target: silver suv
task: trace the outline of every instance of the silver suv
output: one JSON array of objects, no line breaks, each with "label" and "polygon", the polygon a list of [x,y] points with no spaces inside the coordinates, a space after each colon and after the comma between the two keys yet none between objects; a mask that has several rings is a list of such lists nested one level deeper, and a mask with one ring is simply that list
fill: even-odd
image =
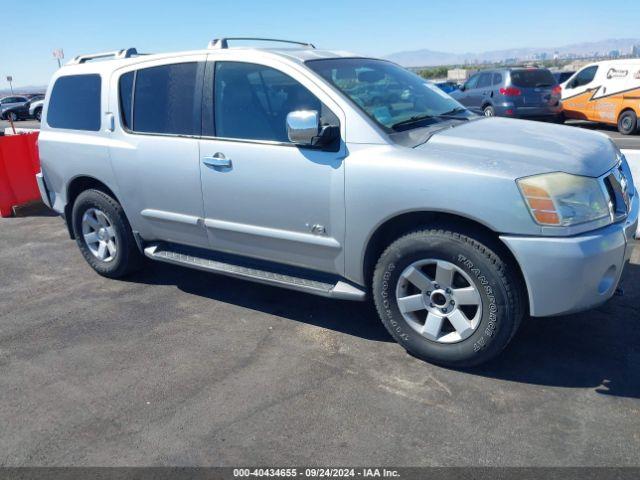
[{"label": "silver suv", "polygon": [[392,336],[412,354],[440,364],[459,367],[477,365],[498,354],[510,341],[524,316],[551,316],[592,308],[613,296],[631,252],[630,242],[638,225],[638,198],[625,157],[605,135],[574,128],[526,121],[475,116],[438,88],[391,62],[316,49],[307,43],[281,49],[229,48],[230,39],[213,40],[206,50],[142,56],[133,49],[78,57],[55,73],[47,92],[39,141],[42,170],[37,176],[43,200],[62,216],[87,262],[101,275],[121,278],[142,265],[143,257],[338,299],[373,300],[381,319]]}]

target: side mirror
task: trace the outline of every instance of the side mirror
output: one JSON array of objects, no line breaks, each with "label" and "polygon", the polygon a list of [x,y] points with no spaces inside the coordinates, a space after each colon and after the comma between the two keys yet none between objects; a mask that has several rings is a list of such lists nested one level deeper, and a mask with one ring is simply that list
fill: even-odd
[{"label": "side mirror", "polygon": [[290,112],[286,118],[286,124],[289,141],[299,146],[316,147],[329,147],[340,135],[340,131],[338,126],[324,125],[320,125],[320,120],[319,113],[314,110],[299,110]]},{"label": "side mirror", "polygon": [[286,120],[287,133],[290,141],[295,144],[301,146],[312,146],[315,137],[319,136],[320,130],[320,122],[319,113],[314,110],[299,110],[288,113]]},{"label": "side mirror", "polygon": [[461,91],[465,91],[466,87],[466,85],[465,84],[461,84],[459,87],[460,92]]}]

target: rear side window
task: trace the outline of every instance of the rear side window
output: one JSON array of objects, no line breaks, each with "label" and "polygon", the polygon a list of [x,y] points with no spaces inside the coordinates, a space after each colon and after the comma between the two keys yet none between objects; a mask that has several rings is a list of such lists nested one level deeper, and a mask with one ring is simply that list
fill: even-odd
[{"label": "rear side window", "polygon": [[127,129],[133,129],[132,120],[133,110],[132,99],[134,78],[135,72],[128,72],[120,77],[119,81],[120,101],[120,107],[122,123]]},{"label": "rear side window", "polygon": [[494,73],[493,78],[493,85],[500,85],[502,82],[502,74],[498,73]]},{"label": "rear side window", "polygon": [[47,124],[54,128],[93,131],[100,131],[100,115],[101,77],[96,74],[64,76],[57,79],[53,87],[47,113]]},{"label": "rear side window", "polygon": [[200,97],[197,87],[199,66],[198,62],[190,62],[147,68],[127,73],[120,77],[119,84],[121,117],[125,127],[135,132],[180,135],[200,135]]},{"label": "rear side window", "polygon": [[550,71],[546,69],[523,69],[521,70],[514,70],[510,72],[511,80],[511,84],[516,87],[527,88],[546,87],[555,85],[556,83],[555,79]]},{"label": "rear side window", "polygon": [[482,73],[480,76],[478,83],[478,88],[483,88],[491,85],[492,81],[492,74],[490,73]]}]

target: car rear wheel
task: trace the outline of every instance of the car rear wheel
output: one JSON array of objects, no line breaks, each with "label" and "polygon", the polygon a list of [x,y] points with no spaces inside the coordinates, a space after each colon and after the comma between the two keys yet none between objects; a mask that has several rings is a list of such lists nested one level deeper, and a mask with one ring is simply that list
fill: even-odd
[{"label": "car rear wheel", "polygon": [[13,122],[14,122],[18,121],[18,117],[16,113],[14,112],[9,112],[7,115],[7,119]]},{"label": "car rear wheel", "polygon": [[34,112],[34,116],[37,121],[41,121],[41,116],[42,110],[43,109],[39,108]]},{"label": "car rear wheel", "polygon": [[485,362],[501,352],[511,340],[523,318],[524,290],[514,269],[507,259],[499,256],[488,241],[484,242],[459,232],[442,229],[432,229],[413,232],[393,242],[379,258],[373,277],[373,296],[375,305],[383,323],[394,339],[413,355],[434,363],[455,367],[470,367]]},{"label": "car rear wheel", "polygon": [[623,112],[619,117],[617,126],[620,133],[625,135],[629,135],[635,133],[638,127],[638,122],[636,114],[633,110],[628,110]]},{"label": "car rear wheel", "polygon": [[495,109],[493,106],[489,105],[486,105],[483,110],[484,116],[488,117],[492,117],[495,116]]},{"label": "car rear wheel", "polygon": [[112,278],[122,277],[132,272],[140,267],[143,258],[137,246],[130,226],[122,208],[118,202],[107,194],[99,190],[90,189],[83,192],[79,195],[74,203],[72,213],[73,229],[77,244],[85,259],[94,270],[101,275]]}]

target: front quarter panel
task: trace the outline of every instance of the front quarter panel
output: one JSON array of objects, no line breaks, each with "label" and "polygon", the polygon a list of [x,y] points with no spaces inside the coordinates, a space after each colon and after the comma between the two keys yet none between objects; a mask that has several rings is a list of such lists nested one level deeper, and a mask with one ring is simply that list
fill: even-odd
[{"label": "front quarter panel", "polygon": [[416,212],[440,212],[458,215],[480,223],[496,232],[521,234],[540,235],[540,229],[532,220],[512,176],[508,176],[489,160],[441,149],[414,149],[389,145],[350,145],[346,166],[346,225],[345,264],[346,277],[359,284],[366,284],[363,272],[364,258],[367,244],[377,228],[387,221],[403,213]]}]

